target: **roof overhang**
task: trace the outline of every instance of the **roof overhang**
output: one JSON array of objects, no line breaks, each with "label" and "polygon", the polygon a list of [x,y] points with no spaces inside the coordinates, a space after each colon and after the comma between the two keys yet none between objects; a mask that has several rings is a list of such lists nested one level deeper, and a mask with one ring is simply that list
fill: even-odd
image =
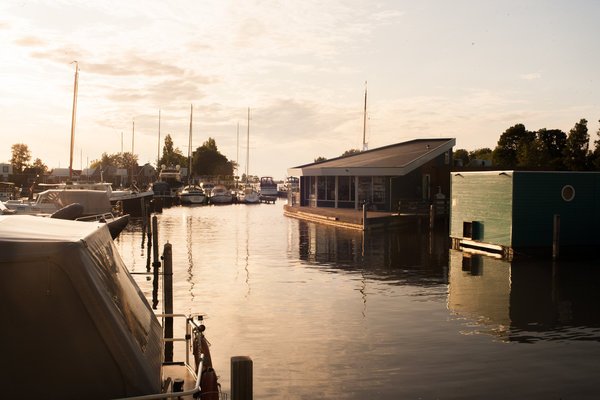
[{"label": "roof overhang", "polygon": [[[451,138],[445,143],[417,158],[403,166],[395,167],[370,167],[366,166],[356,167],[323,167],[319,168],[316,163],[287,169],[288,176],[404,176],[437,157],[454,147],[456,140]],[[371,150],[376,151],[377,149]]]}]

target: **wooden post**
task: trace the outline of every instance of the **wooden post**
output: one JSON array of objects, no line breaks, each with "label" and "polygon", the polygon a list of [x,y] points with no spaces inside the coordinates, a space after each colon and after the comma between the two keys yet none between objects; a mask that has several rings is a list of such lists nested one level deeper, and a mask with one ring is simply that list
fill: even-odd
[{"label": "wooden post", "polygon": [[231,358],[231,400],[252,400],[253,396],[253,363],[251,358],[247,356],[235,356]]},{"label": "wooden post", "polygon": [[363,202],[362,208],[363,226],[363,231],[367,230],[366,229],[367,223],[367,209],[366,202]]},{"label": "wooden post", "polygon": [[429,216],[429,226],[431,232],[434,228],[435,212],[434,204],[432,204],[430,205]]},{"label": "wooden post", "polygon": [[[173,295],[172,288],[173,290],[172,263],[172,246],[169,242],[164,245],[163,260],[164,260],[163,277],[163,302],[164,314],[173,314]],[[173,338],[173,317],[164,317],[164,338]],[[165,361],[169,362],[173,361],[173,342],[165,342]]]},{"label": "wooden post", "polygon": [[553,259],[555,260],[559,258],[560,238],[560,215],[555,213],[554,218],[554,222],[553,227],[554,225],[553,234]]},{"label": "wooden post", "polygon": [[152,220],[153,242],[152,246],[148,245],[150,249],[153,245],[153,254],[154,262],[152,263],[153,269],[153,286],[152,307],[155,311],[157,309],[158,301],[158,290],[159,270],[161,264],[159,260],[158,243],[158,237],[157,218],[155,215]]}]

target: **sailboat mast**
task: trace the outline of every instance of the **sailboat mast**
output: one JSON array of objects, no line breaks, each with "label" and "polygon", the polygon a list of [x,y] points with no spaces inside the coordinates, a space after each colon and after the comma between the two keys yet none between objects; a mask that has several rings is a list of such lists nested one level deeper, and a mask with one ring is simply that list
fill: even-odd
[{"label": "sailboat mast", "polygon": [[135,126],[135,122],[133,119],[132,124],[132,141],[131,160],[130,168],[131,172],[131,179],[130,184],[133,185],[133,168],[134,160],[133,156],[134,152],[134,142]]},{"label": "sailboat mast", "polygon": [[246,184],[248,183],[249,163],[249,129],[250,113],[250,109],[248,106],[248,112],[247,131],[247,149],[246,168]]},{"label": "sailboat mast", "polygon": [[367,150],[366,139],[366,120],[367,100],[367,81],[365,81],[365,90],[364,103],[363,124],[363,142],[362,151],[363,151]]},{"label": "sailboat mast", "polygon": [[161,125],[161,111],[159,108],[159,115],[158,132],[158,136],[157,155],[157,170],[161,169],[160,168],[160,133]]},{"label": "sailboat mast", "polygon": [[78,81],[78,61],[73,61],[76,65],[75,75],[74,82],[74,91],[73,100],[72,117],[71,135],[70,148],[70,154],[69,175],[69,180],[72,181],[73,161],[74,137],[75,130],[76,112],[77,101]]},{"label": "sailboat mast", "polygon": [[189,133],[188,154],[188,183],[192,182],[191,181],[192,167],[192,155],[191,157],[192,151],[192,129],[193,109],[193,105],[191,105],[190,108],[190,124]]}]

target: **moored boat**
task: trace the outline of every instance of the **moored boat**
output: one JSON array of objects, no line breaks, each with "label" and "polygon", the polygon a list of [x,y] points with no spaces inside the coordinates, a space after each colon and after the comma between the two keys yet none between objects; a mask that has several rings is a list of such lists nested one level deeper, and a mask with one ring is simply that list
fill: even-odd
[{"label": "moored boat", "polygon": [[[166,392],[172,392],[182,371],[190,375],[195,388],[179,395],[202,394],[200,382],[212,377],[207,384],[217,385],[208,357],[203,333],[204,327],[193,318],[186,318],[186,349],[193,347],[199,350],[193,354],[196,362],[171,363],[167,366],[163,361],[163,335],[160,323],[120,257],[105,225],[23,215],[13,216],[0,216],[0,304],[11,305],[3,308],[4,323],[0,338],[4,344],[3,361],[8,366],[3,373],[4,379],[3,398],[73,398],[100,399],[163,394],[152,398],[167,398]],[[35,384],[31,384],[31,375],[23,372],[31,368],[32,364],[43,373],[35,374]]]},{"label": "moored boat", "polygon": [[253,189],[254,188],[248,187],[242,192],[241,191],[240,200],[240,201],[249,204],[255,204],[260,203],[260,194]]},{"label": "moored boat", "polygon": [[230,190],[228,190],[225,186],[221,185],[217,185],[211,190],[210,202],[213,204],[229,204],[233,202],[233,197]]},{"label": "moored boat", "polygon": [[181,204],[205,204],[207,201],[207,197],[202,188],[196,185],[189,185],[185,186],[179,194]]},{"label": "moored boat", "polygon": [[278,193],[277,188],[277,183],[274,182],[272,177],[266,176],[265,177],[261,177],[260,182],[260,195],[263,196],[277,196]]}]

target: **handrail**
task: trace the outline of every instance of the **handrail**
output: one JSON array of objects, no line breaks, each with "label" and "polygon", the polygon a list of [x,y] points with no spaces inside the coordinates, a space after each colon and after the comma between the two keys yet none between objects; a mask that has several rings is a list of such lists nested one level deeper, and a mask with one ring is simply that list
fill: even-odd
[{"label": "handrail", "polygon": [[[202,373],[199,374],[198,373],[194,388],[190,390],[182,392],[173,392],[147,395],[131,397],[121,398],[115,400],[148,400],[163,399],[193,395],[201,391],[200,385]],[[200,354],[200,360],[198,364],[198,371],[202,371],[204,360],[204,354]]]},{"label": "handrail", "polygon": [[[200,353],[199,361],[196,367],[195,372],[190,364],[189,359],[189,353],[190,347],[189,343],[192,339],[190,325],[193,326],[194,331],[202,332],[204,330],[204,326],[199,322],[194,320],[194,316],[191,316],[183,314],[154,314],[159,318],[167,318],[182,317],[186,319],[186,330],[184,338],[163,338],[164,342],[185,341],[186,343],[186,354],[185,365],[196,377],[195,385],[193,389],[183,392],[177,392],[161,393],[139,396],[129,397],[117,399],[118,400],[144,400],[165,399],[177,397],[193,395],[201,391],[201,380],[204,363],[204,354]],[[197,315],[199,321],[203,320],[201,315]],[[200,343],[198,343],[198,348],[201,348]]]}]

